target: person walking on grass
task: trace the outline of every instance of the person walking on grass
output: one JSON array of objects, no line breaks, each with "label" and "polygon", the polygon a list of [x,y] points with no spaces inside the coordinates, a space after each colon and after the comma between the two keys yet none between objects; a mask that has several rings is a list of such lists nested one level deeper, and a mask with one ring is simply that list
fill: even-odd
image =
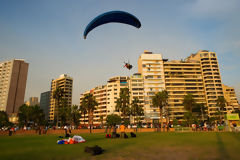
[{"label": "person walking on grass", "polygon": [[120,130],[121,134],[120,137],[123,138],[124,138],[125,128],[125,127],[122,123],[120,126]]}]

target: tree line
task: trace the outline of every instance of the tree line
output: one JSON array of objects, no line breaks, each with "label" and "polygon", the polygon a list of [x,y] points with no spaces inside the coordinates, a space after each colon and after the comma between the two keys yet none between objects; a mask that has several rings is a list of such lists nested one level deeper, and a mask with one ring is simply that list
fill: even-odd
[{"label": "tree line", "polygon": [[[68,125],[72,125],[79,126],[80,122],[80,118],[84,118],[83,119],[85,125],[86,119],[86,115],[88,115],[88,124],[91,128],[93,124],[94,111],[97,109],[98,103],[93,95],[94,94],[89,93],[84,96],[80,105],[81,106],[74,105],[70,107],[67,101],[64,97],[65,93],[63,89],[58,87],[53,93],[53,97],[55,100],[55,120],[53,125],[60,126]],[[185,95],[182,103],[185,110],[183,119],[185,123],[189,126],[193,123],[198,123],[205,120],[213,121],[217,120],[221,122],[223,119],[224,113],[226,106],[226,99],[222,96],[217,97],[217,106],[219,109],[213,117],[209,118],[207,115],[208,110],[205,104],[201,103],[197,103],[192,94],[188,93],[189,94]],[[128,88],[121,88],[120,91],[119,96],[116,101],[115,112],[119,114],[117,116],[109,115],[106,119],[107,123],[111,124],[113,117],[117,117],[118,121],[120,117],[122,123],[126,124],[130,124],[130,118],[132,117],[134,123],[140,123],[141,119],[143,119],[144,113],[143,105],[138,98],[133,98],[130,102],[130,93]],[[43,111],[38,105],[32,106],[28,106],[24,104],[19,108],[18,117],[18,121],[20,126],[30,126],[49,125],[47,120],[45,120],[45,116]],[[159,126],[163,127],[163,116],[166,117],[167,123],[169,123],[171,115],[171,108],[169,108],[168,101],[169,96],[167,90],[162,91],[158,92],[152,97],[152,106],[158,108],[159,108],[159,114],[161,125]],[[12,125],[13,124],[9,122],[7,113],[3,111],[0,111],[0,127]],[[102,114],[99,119],[100,119],[102,126],[104,120]],[[173,119],[173,122],[176,122],[176,119]]]}]

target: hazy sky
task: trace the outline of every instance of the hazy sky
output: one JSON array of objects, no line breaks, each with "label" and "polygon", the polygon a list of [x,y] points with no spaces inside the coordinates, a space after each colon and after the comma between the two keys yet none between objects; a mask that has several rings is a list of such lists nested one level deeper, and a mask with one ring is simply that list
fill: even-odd
[{"label": "hazy sky", "polygon": [[[137,72],[137,60],[139,56],[145,49],[157,53],[162,53],[164,58],[172,59],[183,59],[199,50],[204,49],[217,52],[221,73],[223,83],[235,87],[239,99],[240,97],[240,0],[0,0],[0,61],[8,60],[13,58],[24,59],[30,64],[25,99],[34,96],[39,97],[41,92],[49,91],[51,79],[57,78],[61,74],[65,73],[74,78],[73,93],[73,104],[79,104],[79,97],[81,93],[98,85],[106,84],[106,81],[113,76],[121,76],[130,75]],[[101,26],[89,33],[86,40],[83,39],[83,33],[86,26],[90,21],[98,15],[111,10],[120,10],[129,12],[137,16],[143,25],[139,30],[131,26],[122,24],[108,24]],[[130,71],[123,69],[123,62],[128,60],[133,64],[134,68]]]}]

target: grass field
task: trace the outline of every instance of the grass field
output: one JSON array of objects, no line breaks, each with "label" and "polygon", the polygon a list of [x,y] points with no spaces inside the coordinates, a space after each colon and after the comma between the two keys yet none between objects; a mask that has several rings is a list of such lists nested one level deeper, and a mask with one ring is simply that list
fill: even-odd
[{"label": "grass field", "polygon": [[[138,133],[137,138],[121,139],[106,139],[103,134],[81,134],[82,137],[86,139],[86,143],[66,145],[60,145],[56,144],[57,139],[57,135],[27,136],[14,136],[10,137],[6,136],[0,136],[0,159],[6,160],[21,159],[41,160],[44,159],[106,159],[114,159],[118,160],[125,159],[146,159],[150,160],[155,159],[163,160],[167,159],[222,159],[226,160],[233,159],[240,159],[240,133],[217,133],[213,132],[179,133],[158,133]],[[93,146],[95,145],[99,145],[105,150],[104,154],[96,156],[92,156],[88,153],[84,153],[84,146]]]}]

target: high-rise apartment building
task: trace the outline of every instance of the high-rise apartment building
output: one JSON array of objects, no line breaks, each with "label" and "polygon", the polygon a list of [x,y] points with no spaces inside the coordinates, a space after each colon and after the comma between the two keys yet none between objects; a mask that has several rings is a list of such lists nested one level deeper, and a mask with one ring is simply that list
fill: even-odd
[{"label": "high-rise apartment building", "polygon": [[223,88],[224,98],[225,98],[227,103],[226,104],[226,108],[227,112],[231,112],[236,110],[240,110],[237,98],[235,92],[235,91],[233,87],[229,87],[229,86],[222,84]]},{"label": "high-rise apartment building", "polygon": [[144,106],[144,83],[142,75],[140,73],[136,73],[131,76],[130,77],[128,81],[129,88],[130,94],[130,103],[132,103],[132,102],[135,98],[139,99],[140,103],[140,105]]},{"label": "high-rise apartment building", "polygon": [[[92,89],[83,93],[80,98],[80,106],[84,96],[89,93],[93,94],[93,95],[98,103],[100,105],[96,106],[96,109],[93,114],[94,118],[93,119],[93,124],[98,124],[105,123],[107,115],[112,114],[120,114],[120,113],[116,111],[116,102],[119,97],[120,89],[123,88],[129,88],[130,94],[130,102],[131,104],[133,98],[138,98],[140,101],[140,105],[143,105],[144,98],[143,97],[143,79],[140,74],[134,74],[133,76],[129,77],[123,76],[119,76],[113,77],[109,79],[106,85],[99,86]],[[81,119],[81,124],[83,124],[84,120],[83,116]],[[85,118],[85,123],[88,118],[88,114]]]},{"label": "high-rise apartment building", "polygon": [[[96,106],[93,115],[93,124],[98,124],[105,123],[106,121],[106,117],[108,113],[107,112],[107,85],[101,85],[103,86],[98,86],[94,88],[89,91],[85,92],[80,98],[80,105],[82,101],[82,100],[85,95],[89,93],[93,94],[93,95],[98,103],[98,106]],[[81,119],[81,123],[84,123],[84,118],[82,115]],[[88,118],[88,114],[86,114],[85,121],[86,122]]]},{"label": "high-rise apartment building", "polygon": [[40,101],[40,108],[43,109],[45,115],[45,119],[47,120],[49,116],[50,102],[51,91],[47,91],[42,93],[41,92]]},{"label": "high-rise apartment building", "polygon": [[154,107],[152,104],[152,98],[155,94],[156,92],[161,91],[165,89],[164,76],[164,72],[162,55],[160,54],[153,54],[152,52],[144,51],[144,53],[140,55],[139,59],[138,60],[138,72],[142,75],[144,83],[144,105],[145,117],[147,121],[158,120],[159,118],[159,108]]},{"label": "high-rise apartment building", "polygon": [[184,96],[188,94],[188,93],[192,94],[197,104],[198,103],[202,103],[206,105],[205,94],[203,83],[203,80],[201,70],[201,66],[199,62],[195,61],[184,61],[174,60],[172,61],[168,61],[164,62],[165,85],[168,93],[168,103],[169,113],[170,119],[183,119],[184,114],[185,110],[183,104],[183,102]]},{"label": "high-rise apartment building", "polygon": [[161,54],[157,54],[147,51],[140,55],[138,62],[138,72],[129,77],[114,77],[109,79],[107,85],[97,87],[84,93],[80,99],[87,93],[93,93],[100,105],[97,108],[94,112],[94,122],[99,123],[100,115],[106,116],[113,113],[119,114],[115,109],[116,101],[119,97],[120,88],[129,88],[130,94],[130,104],[134,98],[138,98],[144,110],[144,114],[145,122],[153,122],[159,120],[159,108],[154,107],[152,104],[152,98],[156,93],[165,89],[169,95],[167,108],[169,112],[170,120],[176,119],[183,120],[184,113],[186,112],[183,105],[184,96],[189,93],[192,94],[196,103],[203,104],[207,107],[207,112],[209,117],[215,116],[215,114],[219,109],[216,101],[219,96],[224,96],[227,102],[226,111],[232,111],[239,108],[234,89],[230,87],[222,85],[220,73],[216,53],[204,50],[202,50],[194,54],[193,54],[184,60],[176,60],[168,61],[167,59],[163,59]]},{"label": "high-rise apartment building", "polygon": [[56,121],[56,117],[58,113],[58,107],[57,100],[53,98],[54,92],[57,88],[59,88],[63,89],[64,93],[63,97],[61,97],[65,100],[68,107],[71,107],[72,103],[72,94],[73,78],[72,78],[65,74],[61,74],[59,78],[55,79],[52,80],[51,85],[51,90],[50,105],[49,116],[49,120],[50,122],[54,122],[55,119]]},{"label": "high-rise apartment building", "polygon": [[25,104],[29,106],[39,105],[38,97],[30,97],[29,99]]},{"label": "high-rise apartment building", "polygon": [[9,114],[17,114],[19,108],[23,103],[24,105],[24,100],[26,85],[27,80],[28,68],[29,64],[19,59],[13,59],[15,60],[3,61],[5,62],[0,62],[0,110],[6,111]]},{"label": "high-rise apartment building", "polygon": [[219,96],[223,96],[223,91],[222,84],[219,67],[217,57],[215,52],[211,52],[207,50],[201,50],[195,54],[193,54],[186,59],[189,60],[195,60],[199,62],[201,66],[201,71],[203,78],[204,89],[205,91],[206,102],[208,109],[208,114],[210,117],[215,116],[215,114],[218,110],[219,112],[219,108],[216,101]]},{"label": "high-rise apartment building", "polygon": [[[142,75],[140,73],[136,73],[131,76],[130,77],[128,82],[130,94],[130,103],[131,105],[134,99],[138,99],[139,101],[138,105],[140,105],[138,106],[144,108],[144,81]],[[136,119],[132,116],[131,115],[130,121],[131,123],[135,123],[136,121]],[[145,121],[144,115],[143,117],[142,115],[141,119]]]},{"label": "high-rise apartment building", "polygon": [[125,76],[116,76],[118,77],[113,77],[108,80],[107,85],[107,103],[108,107],[107,111],[109,115],[110,114],[117,113],[115,108],[117,99],[119,98],[120,89],[123,88],[129,88],[128,83],[129,77]]}]

